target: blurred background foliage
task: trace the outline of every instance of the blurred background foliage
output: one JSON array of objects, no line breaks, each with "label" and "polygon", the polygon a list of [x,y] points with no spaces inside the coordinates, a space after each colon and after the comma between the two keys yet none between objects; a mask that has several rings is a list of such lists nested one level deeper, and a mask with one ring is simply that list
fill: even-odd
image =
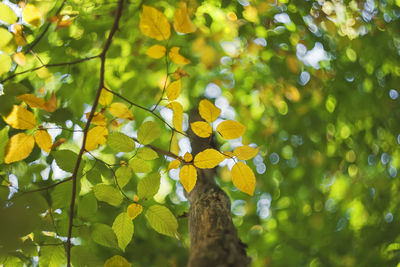
[{"label": "blurred background foliage", "polygon": [[[249,197],[233,187],[227,165],[220,167],[217,182],[231,196],[233,220],[253,262],[253,266],[396,266],[400,261],[400,212],[399,207],[400,127],[399,93],[400,75],[400,0],[339,1],[239,0],[235,1],[189,0],[187,4],[197,32],[181,36],[174,32],[167,45],[181,47],[180,53],[192,61],[183,68],[190,76],[183,78],[182,93],[179,99],[187,112],[196,107],[201,98],[210,98],[222,110],[222,118],[238,120],[248,127],[243,139],[221,144],[226,151],[240,144],[255,144],[260,147],[260,154],[250,164],[256,174],[257,184],[254,197]],[[36,148],[27,160],[10,165],[1,164],[2,184],[0,195],[3,211],[11,201],[13,207],[0,221],[0,255],[7,266],[20,266],[21,262],[37,261],[37,245],[56,253],[57,249],[45,244],[59,243],[66,234],[67,216],[65,212],[49,213],[48,206],[63,210],[67,204],[68,188],[60,187],[7,200],[14,189],[28,190],[42,187],[61,177],[51,155],[44,155]],[[156,42],[139,32],[140,5],[147,4],[160,10],[172,21],[178,1],[129,1],[124,8],[119,30],[107,55],[105,82],[111,89],[145,107],[152,107],[160,97],[166,73],[165,62],[147,57],[145,51]],[[100,52],[113,21],[117,1],[90,1],[66,0],[60,13],[74,19],[71,25],[56,30],[54,22],[33,52],[24,50],[12,40],[0,49],[11,56],[16,51],[26,51],[26,63],[23,67],[12,63],[11,71],[3,73],[2,80],[11,74],[49,63],[65,62],[96,55]],[[160,235],[149,229],[143,216],[136,219],[133,240],[124,253],[114,248],[105,248],[90,240],[90,230],[96,223],[111,224],[121,210],[99,202],[89,193],[86,200],[95,202],[92,213],[76,219],[76,244],[82,244],[81,255],[92,255],[91,262],[101,262],[115,254],[121,254],[136,266],[184,266],[187,260],[189,243],[186,217],[179,217],[181,239],[177,240]],[[42,123],[50,123],[70,129],[82,129],[85,123],[81,116],[89,110],[98,82],[99,60],[91,60],[75,65],[47,68],[21,75],[3,84],[3,89],[12,82],[20,83],[37,95],[46,96],[55,91],[60,108],[52,114],[36,112]],[[175,171],[170,171],[170,179],[165,173],[166,164],[164,158],[153,162],[153,169],[159,168],[163,174],[161,190],[155,200],[166,204],[178,217],[189,209]],[[35,27],[24,24],[27,43],[32,42],[48,24],[47,19],[61,6],[61,1],[31,1],[43,14],[42,26]],[[106,166],[87,157],[84,168],[98,164],[81,180],[111,179],[112,175]],[[58,130],[50,134],[68,140],[61,147],[76,151],[79,147],[77,132]],[[125,133],[132,133],[150,114],[134,108],[135,121],[120,126]],[[111,163],[120,160],[107,148],[97,152],[97,156]],[[169,130],[160,123],[164,133],[156,145],[167,149],[170,138]],[[0,100],[2,115],[8,114],[13,101],[4,94]],[[185,154],[187,140],[180,138],[180,155]],[[139,178],[135,177],[126,189],[133,192]],[[15,239],[35,231],[35,239]],[[16,29],[5,23],[0,27],[14,34]],[[53,220],[60,238],[49,233],[54,231]],[[14,1],[2,1],[8,5],[15,6]],[[178,67],[172,64],[169,73]],[[169,114],[159,111],[168,120]],[[7,127],[2,120],[0,128]]]}]

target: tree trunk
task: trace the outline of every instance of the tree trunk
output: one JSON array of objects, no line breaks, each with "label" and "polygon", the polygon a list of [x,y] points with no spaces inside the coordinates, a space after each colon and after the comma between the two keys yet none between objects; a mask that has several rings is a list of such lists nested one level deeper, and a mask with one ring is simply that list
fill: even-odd
[{"label": "tree trunk", "polygon": [[[247,246],[238,239],[237,231],[233,224],[231,215],[230,200],[226,193],[218,187],[214,179],[216,173],[216,169],[203,170],[197,169],[198,176],[196,184],[188,197],[190,205],[189,216],[189,229],[191,245],[188,267],[245,267],[249,265],[250,259],[246,254],[245,247]],[[190,133],[192,148],[192,154],[195,155],[206,148],[212,147],[207,141],[209,139],[202,139]],[[191,121],[196,121],[200,120],[199,115],[191,115]]]}]

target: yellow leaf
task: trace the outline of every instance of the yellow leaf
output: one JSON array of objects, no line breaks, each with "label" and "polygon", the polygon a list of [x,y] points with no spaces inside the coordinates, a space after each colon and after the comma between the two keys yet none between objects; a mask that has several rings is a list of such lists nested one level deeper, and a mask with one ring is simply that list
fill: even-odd
[{"label": "yellow leaf", "polygon": [[168,39],[170,36],[170,25],[165,15],[158,10],[154,8],[149,6],[143,5],[143,10],[139,26],[141,32],[145,35],[160,41]]},{"label": "yellow leaf", "polygon": [[132,265],[123,257],[119,255],[116,255],[108,259],[107,260],[104,264],[104,267],[131,267]]},{"label": "yellow leaf", "polygon": [[57,108],[57,101],[54,91],[51,96],[47,102],[46,101],[44,110],[48,111],[49,112],[54,112]]},{"label": "yellow leaf", "polygon": [[209,168],[213,168],[223,161],[226,157],[223,155],[218,151],[214,149],[205,149],[205,150],[197,154],[194,159],[194,164],[196,167],[204,169]]},{"label": "yellow leaf", "polygon": [[14,28],[15,32],[14,33],[14,37],[15,41],[18,46],[24,46],[26,44],[26,40],[23,33],[23,25],[18,24],[14,24]]},{"label": "yellow leaf", "polygon": [[33,5],[31,4],[27,4],[23,9],[22,14],[25,21],[30,24],[36,27],[39,27],[41,24],[41,18],[42,16],[38,9]]},{"label": "yellow leaf", "polygon": [[238,138],[243,135],[246,129],[246,127],[242,124],[238,122],[231,120],[227,120],[222,122],[218,125],[216,129],[218,133],[220,133],[223,138],[226,139],[234,139]]},{"label": "yellow leaf", "polygon": [[99,104],[104,106],[108,106],[112,102],[113,98],[113,94],[105,89],[103,88],[100,94],[99,100]]},{"label": "yellow leaf", "polygon": [[55,111],[57,107],[57,100],[55,96],[54,92],[53,92],[50,98],[47,102],[42,98],[36,97],[35,95],[31,94],[24,94],[16,97],[20,100],[23,101],[28,104],[31,108],[38,108],[51,112]]},{"label": "yellow leaf", "polygon": [[238,162],[233,166],[231,171],[232,175],[232,181],[233,183],[239,190],[252,196],[254,193],[256,180],[253,172],[250,167],[248,167],[245,163],[241,162]]},{"label": "yellow leaf", "polygon": [[183,111],[183,109],[182,105],[178,102],[174,101],[174,102],[169,103],[167,107],[172,109],[173,111],[173,124],[176,130],[182,132]]},{"label": "yellow leaf", "polygon": [[85,149],[88,151],[90,151],[97,148],[99,145],[103,145],[106,141],[106,139],[108,135],[108,131],[106,127],[101,126],[97,126],[88,131],[87,137],[85,145]]},{"label": "yellow leaf", "polygon": [[186,152],[184,156],[184,160],[185,162],[189,162],[192,161],[193,157],[189,152]]},{"label": "yellow leaf", "polygon": [[18,52],[14,54],[13,57],[14,60],[18,65],[23,66],[26,64],[26,59],[24,54],[20,52]]},{"label": "yellow leaf", "polygon": [[223,153],[225,157],[229,159],[234,157],[235,156],[233,152],[229,151],[224,151]]},{"label": "yellow leaf", "polygon": [[172,161],[171,161],[168,166],[168,171],[172,169],[176,169],[179,168],[180,164],[180,161],[176,159]]},{"label": "yellow leaf", "polygon": [[214,105],[214,104],[209,101],[205,99],[204,99],[200,101],[199,106],[199,112],[201,117],[205,120],[209,122],[212,122],[216,120],[220,114],[221,112],[221,110]]},{"label": "yellow leaf", "polygon": [[[91,121],[91,123],[92,123],[96,125],[102,126],[106,126],[107,122],[107,118],[105,118],[105,117],[102,113],[96,112],[95,113]],[[87,119],[89,118],[90,114],[91,113],[87,113],[85,114]]]},{"label": "yellow leaf", "polygon": [[189,60],[183,56],[179,53],[180,48],[178,47],[172,47],[169,52],[169,56],[174,63],[179,65],[183,65],[191,63],[190,62],[190,60]]},{"label": "yellow leaf", "polygon": [[255,148],[248,146],[241,146],[234,149],[233,154],[240,160],[248,160],[254,157],[258,154],[259,148]]},{"label": "yellow leaf", "polygon": [[186,3],[182,3],[180,8],[175,11],[174,18],[174,27],[177,32],[182,33],[189,33],[193,32],[197,29],[191,21],[189,17],[187,8]]},{"label": "yellow leaf", "polygon": [[190,76],[180,67],[178,67],[173,74],[174,79],[176,79],[177,80],[183,78],[181,77]]},{"label": "yellow leaf", "polygon": [[169,101],[171,101],[176,100],[179,96],[181,89],[181,80],[178,80],[173,82],[167,87],[166,92],[166,94]]},{"label": "yellow leaf", "polygon": [[32,151],[34,146],[34,137],[30,135],[26,135],[25,133],[19,133],[11,137],[7,144],[5,151],[4,162],[7,164],[18,161],[22,160],[28,157]]},{"label": "yellow leaf", "polygon": [[36,119],[33,113],[21,106],[13,105],[13,108],[11,112],[8,116],[4,118],[5,122],[15,129],[31,129],[35,127],[36,125]]},{"label": "yellow leaf", "polygon": [[152,46],[146,50],[146,53],[149,57],[157,59],[161,58],[165,55],[166,51],[166,47],[161,45],[160,45],[157,44]]},{"label": "yellow leaf", "polygon": [[184,165],[181,169],[179,175],[179,177],[180,181],[187,192],[190,193],[195,185],[197,180],[197,173],[196,168],[192,165]]},{"label": "yellow leaf", "polygon": [[49,153],[52,147],[52,140],[50,134],[45,130],[37,130],[35,133],[34,138],[38,146],[43,150],[48,153]]},{"label": "yellow leaf", "polygon": [[134,116],[125,104],[121,103],[117,102],[119,103],[114,103],[110,105],[109,111],[112,115],[118,118],[132,120],[134,120]]},{"label": "yellow leaf", "polygon": [[203,138],[206,138],[210,136],[212,132],[212,130],[211,126],[207,123],[203,121],[199,121],[191,123],[191,128],[196,135]]},{"label": "yellow leaf", "polygon": [[142,213],[143,209],[142,205],[141,205],[137,203],[133,203],[129,205],[127,209],[128,216],[133,220],[134,219],[140,214]]},{"label": "yellow leaf", "polygon": [[42,98],[36,97],[35,95],[31,94],[25,94],[17,96],[17,100],[18,99],[25,102],[26,103],[32,108],[39,108],[44,109],[45,107],[45,100]]}]

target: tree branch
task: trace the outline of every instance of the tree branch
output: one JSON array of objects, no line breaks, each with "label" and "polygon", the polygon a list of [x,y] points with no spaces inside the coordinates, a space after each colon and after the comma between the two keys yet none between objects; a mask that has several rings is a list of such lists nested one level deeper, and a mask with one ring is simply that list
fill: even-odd
[{"label": "tree branch", "polygon": [[3,83],[19,75],[34,71],[46,67],[52,67],[67,66],[77,64],[93,59],[100,57],[102,56],[100,55],[95,55],[97,56],[93,56],[80,59],[74,61],[58,63],[48,64],[41,65],[41,66],[30,69],[16,73],[13,74],[1,81],[0,82],[1,83]]},{"label": "tree branch", "polygon": [[77,179],[77,175],[84,151],[88,132],[90,125],[95,113],[99,100],[101,91],[104,86],[104,78],[105,68],[106,54],[111,44],[114,35],[118,28],[119,22],[122,15],[123,3],[124,0],[119,0],[118,5],[116,16],[108,37],[104,46],[103,50],[99,56],[101,60],[99,84],[89,117],[85,126],[84,131],[82,143],[75,166],[72,178],[73,183],[69,215],[69,224],[67,240],[66,245],[67,263],[67,267],[71,267],[71,240],[73,223],[75,202],[76,192]]}]

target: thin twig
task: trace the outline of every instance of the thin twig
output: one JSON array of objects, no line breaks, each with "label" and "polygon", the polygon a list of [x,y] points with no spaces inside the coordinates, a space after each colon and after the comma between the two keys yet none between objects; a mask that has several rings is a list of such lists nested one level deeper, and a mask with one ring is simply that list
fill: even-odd
[{"label": "thin twig", "polygon": [[104,76],[105,70],[106,54],[111,44],[112,39],[118,28],[119,22],[122,15],[123,5],[124,0],[119,0],[118,5],[117,11],[114,22],[100,56],[101,61],[100,70],[99,84],[89,117],[85,126],[84,131],[82,143],[75,166],[72,177],[72,182],[73,180],[71,199],[69,214],[69,223],[67,240],[66,245],[67,263],[67,267],[71,267],[71,241],[74,214],[76,191],[77,179],[77,175],[82,158],[83,154],[85,150],[86,141],[90,125],[95,113],[99,100],[101,91],[104,86]]},{"label": "thin twig", "polygon": [[108,91],[118,97],[125,101],[131,105],[137,107],[146,111],[150,113],[154,116],[160,120],[165,124],[172,130],[185,136],[188,137],[188,135],[187,134],[180,131],[179,131],[172,126],[164,119],[162,117],[152,110],[145,107],[139,105],[131,101],[118,93],[111,90],[105,87],[103,88]]},{"label": "thin twig", "polygon": [[30,69],[16,73],[13,74],[1,81],[0,82],[1,83],[3,83],[19,75],[34,71],[46,67],[52,67],[67,66],[76,64],[84,62],[93,59],[98,58],[102,55],[95,55],[97,56],[93,56],[80,59],[74,61],[58,63],[48,64],[41,65],[41,66]]}]

